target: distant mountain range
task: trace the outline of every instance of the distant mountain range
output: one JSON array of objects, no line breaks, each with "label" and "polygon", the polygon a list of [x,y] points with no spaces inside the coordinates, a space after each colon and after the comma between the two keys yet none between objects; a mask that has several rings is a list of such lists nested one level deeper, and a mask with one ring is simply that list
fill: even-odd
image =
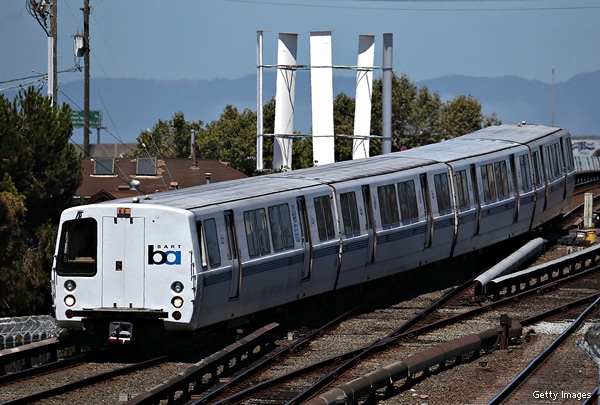
[{"label": "distant mountain range", "polygon": [[[232,105],[240,111],[247,109],[256,110],[257,83],[255,74],[237,79],[163,81],[131,79],[91,79],[90,104],[92,110],[102,110],[102,123],[107,129],[101,131],[101,143],[134,142],[140,131],[153,127],[159,119],[170,120],[176,112],[183,112],[186,120],[208,123],[219,118],[226,105]],[[510,76],[495,78],[482,78],[462,76],[446,76],[441,78],[416,82],[418,87],[427,86],[431,92],[438,92],[444,101],[461,94],[475,96],[483,107],[484,114],[489,115],[495,112],[502,123],[515,123],[523,121],[549,125],[552,120],[552,84]],[[600,135],[600,71],[580,74],[565,82],[554,84],[554,125],[566,128],[575,136]],[[295,129],[308,134],[311,128],[310,87],[309,73],[300,72],[297,76]],[[75,109],[83,109],[83,81],[59,84],[59,103],[68,102]],[[354,98],[354,76],[334,76],[334,94],[342,92]],[[267,103],[275,94],[276,77],[274,72],[266,72],[263,82],[263,101]],[[73,142],[81,142],[83,130],[75,128]],[[91,143],[96,143],[95,129],[90,139]],[[5,96],[12,99],[15,95],[7,92]]]}]

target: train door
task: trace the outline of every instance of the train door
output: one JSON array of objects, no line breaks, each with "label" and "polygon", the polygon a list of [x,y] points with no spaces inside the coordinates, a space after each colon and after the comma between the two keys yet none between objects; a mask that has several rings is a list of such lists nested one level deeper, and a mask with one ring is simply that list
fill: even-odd
[{"label": "train door", "polygon": [[144,218],[134,217],[123,218],[115,217],[103,217],[102,234],[103,242],[102,246],[110,246],[110,249],[102,249],[102,256],[103,269],[102,274],[102,307],[139,308],[144,308],[145,262],[145,252],[138,247],[145,246],[145,223]]},{"label": "train door", "polygon": [[301,244],[304,255],[302,274],[301,279],[305,281],[310,279],[312,271],[312,252],[313,254],[310,232],[308,225],[308,216],[305,199],[302,195],[296,199],[298,210],[298,214],[300,226],[301,238]]},{"label": "train door", "polygon": [[421,174],[420,177],[421,192],[423,199],[424,215],[426,223],[426,227],[425,240],[424,247],[431,247],[433,234],[433,217],[431,207],[431,202],[428,183],[427,176],[426,174]]},{"label": "train door", "polygon": [[362,188],[363,203],[365,211],[366,225],[365,223],[368,236],[368,244],[367,253],[366,264],[370,264],[374,263],[375,259],[376,251],[376,234],[374,217],[371,196],[370,187],[367,185],[363,185]]},{"label": "train door", "polygon": [[480,227],[482,215],[481,200],[478,178],[475,163],[470,165],[471,178],[473,186],[473,194],[475,199],[476,209],[477,210],[476,217],[476,224],[474,228],[473,235],[478,235],[480,232]]},{"label": "train door", "polygon": [[516,164],[515,155],[511,154],[509,157],[510,169],[512,173],[513,190],[514,194],[515,202],[515,209],[513,219],[513,223],[517,223],[519,219],[521,198],[520,187],[521,182],[519,182],[518,176],[518,172]]},{"label": "train door", "polygon": [[230,299],[235,299],[239,298],[242,280],[242,267],[240,261],[238,246],[237,241],[233,211],[228,210],[224,212],[225,223],[228,246],[228,258],[231,264],[231,274]]}]

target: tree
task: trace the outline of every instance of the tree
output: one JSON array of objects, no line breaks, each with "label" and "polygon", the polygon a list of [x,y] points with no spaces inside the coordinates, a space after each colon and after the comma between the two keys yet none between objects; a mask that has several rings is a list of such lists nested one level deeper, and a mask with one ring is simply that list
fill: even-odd
[{"label": "tree", "polygon": [[[394,74],[392,78],[392,150],[400,150],[403,146],[416,147],[466,134],[490,125],[496,125],[501,123],[494,114],[490,117],[485,117],[482,113],[481,105],[475,97],[460,95],[443,103],[437,92],[431,93],[426,86],[419,89],[405,74],[399,77]],[[374,83],[372,102],[372,118],[371,133],[382,135],[382,79],[377,79]],[[376,142],[371,148],[372,155],[374,150],[373,146],[380,144]],[[381,153],[380,147],[375,154]]]},{"label": "tree", "polygon": [[49,312],[49,273],[58,219],[62,211],[71,205],[72,197],[82,181],[81,158],[69,140],[72,133],[71,110],[67,104],[53,106],[50,99],[41,95],[39,91],[31,87],[20,92],[12,103],[0,94],[0,172],[4,174],[0,182],[0,221],[7,226],[0,229],[0,249],[3,253],[0,259],[0,274],[3,282],[0,316]]},{"label": "tree", "polygon": [[142,131],[137,138],[137,148],[133,155],[137,157],[148,157],[148,155],[163,158],[178,158],[189,157],[191,153],[191,139],[192,131],[198,132],[202,129],[203,121],[191,122],[186,121],[183,112],[176,112],[172,119],[168,121],[158,120],[151,130]]},{"label": "tree", "polygon": [[444,139],[449,139],[466,134],[470,133],[482,128],[482,123],[484,119],[481,109],[481,106],[477,99],[471,96],[460,95],[455,98],[445,103],[442,108],[439,135]]},{"label": "tree", "polygon": [[236,108],[231,105],[227,105],[224,110],[219,119],[208,124],[205,128],[201,130],[196,138],[196,143],[198,147],[198,156],[206,158],[218,159],[227,163],[232,167],[247,175],[253,175],[256,170],[256,113],[246,108],[241,114]]}]

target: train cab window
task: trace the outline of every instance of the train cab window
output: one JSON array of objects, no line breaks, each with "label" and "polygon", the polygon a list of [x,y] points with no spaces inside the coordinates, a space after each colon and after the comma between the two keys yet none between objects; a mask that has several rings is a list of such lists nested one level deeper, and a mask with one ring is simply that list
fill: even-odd
[{"label": "train cab window", "polygon": [[97,223],[95,219],[91,218],[80,218],[78,213],[78,217],[73,220],[65,221],[62,226],[57,259],[57,273],[60,275],[68,275],[91,276],[95,275],[97,270]]},{"label": "train cab window", "polygon": [[391,185],[379,186],[377,189],[381,220],[384,227],[399,226],[400,218],[399,218],[397,198],[395,187],[392,183]]},{"label": "train cab window", "polygon": [[355,192],[350,192],[348,193],[340,193],[340,202],[342,215],[343,227],[346,236],[360,235],[360,226],[357,205]]},{"label": "train cab window", "polygon": [[271,229],[271,238],[274,251],[281,251],[285,249],[290,249],[294,247],[293,233],[292,229],[290,213],[288,204],[281,204],[268,207],[269,220]]},{"label": "train cab window", "polygon": [[316,215],[318,232],[320,240],[322,241],[335,238],[335,231],[332,212],[331,205],[330,197],[327,195],[314,198],[315,213]]},{"label": "train cab window", "polygon": [[470,197],[468,187],[468,181],[467,174],[466,170],[456,171],[456,181],[459,209],[463,210],[470,207]]},{"label": "train cab window", "polygon": [[418,221],[419,215],[414,180],[408,180],[410,181],[402,182],[397,184],[400,204],[400,211],[403,224],[407,224],[412,223]]},{"label": "train cab window", "polygon": [[560,177],[562,173],[562,167],[563,167],[561,154],[559,152],[559,147],[558,143],[553,143],[555,144],[550,145],[545,148],[545,154],[547,162],[547,173],[550,180],[554,180]]},{"label": "train cab window", "polygon": [[495,179],[493,166],[494,165],[490,164],[480,166],[480,168],[484,200],[486,202],[492,201],[497,199]]},{"label": "train cab window", "polygon": [[521,175],[522,187],[523,191],[530,191],[532,188],[532,179],[530,167],[529,156],[527,155],[520,155],[519,158],[519,168]]},{"label": "train cab window", "polygon": [[436,194],[436,198],[438,207],[438,212],[441,214],[446,214],[452,211],[450,192],[450,190],[447,173],[443,173],[434,175],[434,182]]},{"label": "train cab window", "polygon": [[494,169],[496,180],[497,190],[497,194],[499,199],[507,198],[510,192],[509,187],[508,173],[507,168],[506,161],[502,161],[494,163]]},{"label": "train cab window", "polygon": [[268,231],[267,218],[265,209],[261,208],[261,209],[246,211],[243,213],[246,236],[249,256],[254,257],[270,253],[270,247],[268,235]]},{"label": "train cab window", "polygon": [[220,266],[221,261],[216,224],[215,220],[211,218],[197,223],[197,229],[199,238],[201,255],[202,266],[203,268]]}]

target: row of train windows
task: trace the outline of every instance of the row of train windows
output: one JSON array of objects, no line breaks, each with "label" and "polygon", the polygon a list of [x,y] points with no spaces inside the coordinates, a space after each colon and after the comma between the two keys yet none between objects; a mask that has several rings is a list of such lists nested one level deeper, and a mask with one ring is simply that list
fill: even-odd
[{"label": "row of train windows", "polygon": [[[271,245],[273,251],[278,252],[294,247],[292,227],[289,204],[280,204],[266,208],[260,208],[243,212],[246,239],[249,257],[256,257],[271,253]],[[409,224],[419,221],[419,211],[415,179],[393,184],[376,187],[382,226],[389,227]],[[511,189],[508,168],[505,160],[479,166],[483,198],[487,202],[509,198]],[[313,198],[319,240],[323,241],[336,238],[331,198],[328,194]],[[221,262],[215,219],[203,220],[203,231],[199,235],[202,245],[202,260],[203,266],[219,266]],[[340,206],[343,231],[346,236],[360,235],[360,227],[357,201],[355,192],[340,193]],[[538,186],[544,182],[539,152],[535,151],[533,155],[534,163],[532,176],[528,154],[517,157],[523,192],[532,190],[534,181]],[[433,176],[438,214],[444,215],[452,212],[450,185],[447,173],[441,173]],[[468,209],[471,205],[467,169],[455,172],[458,205],[459,210]],[[545,153],[549,163],[548,176],[551,181],[562,175],[562,160],[558,143],[546,147]],[[425,196],[426,179],[423,174],[420,179],[421,193]],[[423,210],[429,211],[427,200],[423,206]]]},{"label": "row of train windows", "polygon": [[[254,257],[271,253],[271,244],[275,252],[294,247],[293,233],[289,207],[288,203],[271,206],[266,210],[262,208],[242,212],[249,257]],[[221,262],[217,229],[215,219],[210,218],[198,223],[197,228],[199,233],[198,237],[201,245],[201,259],[203,268],[220,266]]]}]

